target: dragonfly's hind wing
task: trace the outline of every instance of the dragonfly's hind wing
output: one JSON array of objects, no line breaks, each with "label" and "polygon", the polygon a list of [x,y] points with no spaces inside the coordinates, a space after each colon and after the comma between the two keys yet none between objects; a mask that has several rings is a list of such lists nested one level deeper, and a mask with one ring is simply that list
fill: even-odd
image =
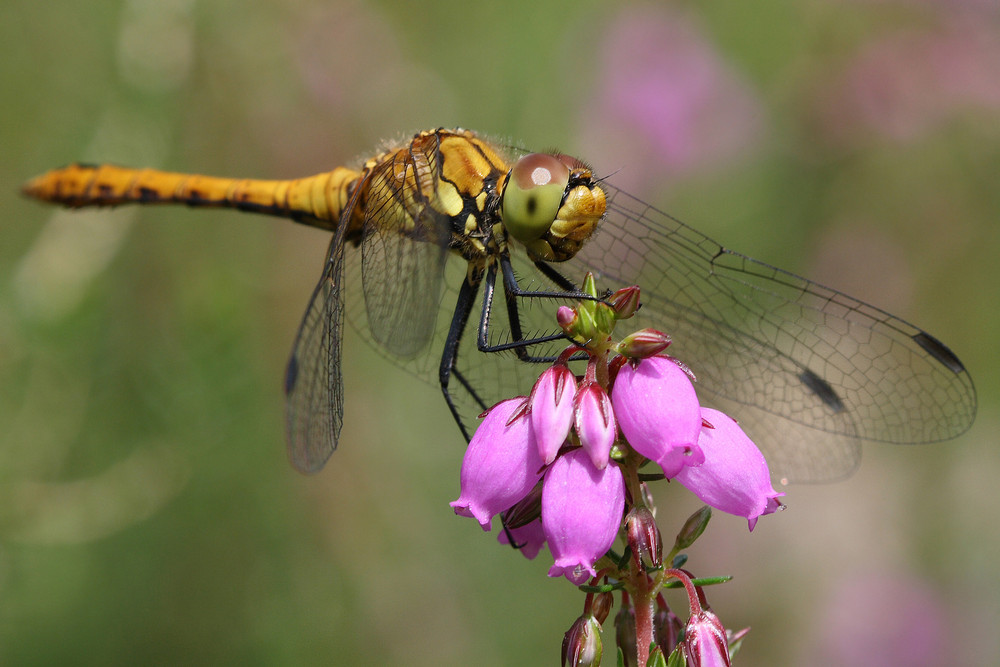
[{"label": "dragonfly's hind wing", "polygon": [[305,474],[319,471],[336,448],[343,420],[344,390],[340,368],[343,327],[342,281],[343,277],[343,238],[338,233],[331,241],[325,266],[298,331],[286,372],[285,386],[286,398],[287,440],[289,459],[296,468]]}]

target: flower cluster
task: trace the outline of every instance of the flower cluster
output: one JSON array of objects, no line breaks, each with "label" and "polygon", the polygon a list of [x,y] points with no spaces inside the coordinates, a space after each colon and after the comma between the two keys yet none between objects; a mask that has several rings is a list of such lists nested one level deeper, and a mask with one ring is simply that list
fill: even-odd
[{"label": "flower cluster", "polygon": [[[471,441],[462,464],[460,497],[451,504],[456,514],[475,518],[487,532],[497,514],[504,520],[500,542],[513,542],[530,559],[547,543],[554,560],[548,576],[564,576],[576,585],[605,578],[629,580],[646,594],[663,583],[651,579],[647,568],[663,568],[660,538],[648,500],[648,491],[637,470],[648,462],[655,463],[665,479],[675,479],[711,507],[746,518],[752,531],[759,517],[781,508],[763,455],[732,417],[700,405],[689,368],[663,352],[671,341],[664,333],[646,329],[635,332],[616,344],[610,335],[617,321],[630,317],[638,307],[638,287],[624,289],[601,301],[589,275],[584,287],[595,299],[580,303],[576,309],[560,308],[556,318],[574,344],[541,374],[529,395],[508,399],[489,409]],[[635,564],[623,572],[624,557],[604,558],[621,534]],[[574,635],[593,641],[593,620],[581,621]],[[580,378],[568,366],[583,357],[588,363]],[[634,619],[651,633],[652,619]]]}]

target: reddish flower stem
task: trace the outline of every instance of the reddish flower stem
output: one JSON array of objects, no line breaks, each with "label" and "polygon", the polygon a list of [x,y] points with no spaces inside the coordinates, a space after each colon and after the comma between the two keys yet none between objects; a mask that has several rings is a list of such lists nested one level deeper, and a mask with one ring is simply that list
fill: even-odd
[{"label": "reddish flower stem", "polygon": [[649,657],[649,650],[653,639],[654,589],[654,582],[644,574],[635,578],[632,594],[633,607],[635,612],[636,642],[638,655],[638,665],[646,665]]}]

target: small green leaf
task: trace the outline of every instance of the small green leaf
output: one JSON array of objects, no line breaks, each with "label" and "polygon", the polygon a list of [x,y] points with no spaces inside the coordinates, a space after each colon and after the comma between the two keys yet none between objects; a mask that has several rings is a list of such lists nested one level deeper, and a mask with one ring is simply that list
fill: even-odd
[{"label": "small green leaf", "polygon": [[[724,575],[723,576],[696,578],[692,579],[691,582],[694,586],[707,586],[725,583],[733,579],[732,575]],[[680,581],[672,578],[663,584],[663,588],[667,588],[674,589],[683,587],[683,583]]]},{"label": "small green leaf", "polygon": [[606,584],[594,585],[585,584],[578,586],[578,589],[586,593],[604,593],[624,589],[624,583],[620,581],[615,581]]}]

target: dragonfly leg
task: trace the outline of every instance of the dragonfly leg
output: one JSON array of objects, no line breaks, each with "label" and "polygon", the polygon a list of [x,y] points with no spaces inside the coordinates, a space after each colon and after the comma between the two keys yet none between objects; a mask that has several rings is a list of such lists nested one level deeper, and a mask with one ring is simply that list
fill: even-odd
[{"label": "dragonfly leg", "polygon": [[446,339],[439,368],[439,382],[446,402],[466,441],[471,440],[471,435],[461,415],[450,390],[450,381],[453,376],[470,395],[483,411],[489,407],[478,394],[457,367],[459,345],[476,297],[480,281],[471,282],[465,279],[460,289],[453,316]]},{"label": "dragonfly leg", "polygon": [[510,340],[492,345],[489,341],[489,325],[495,290],[496,266],[492,265],[488,268],[484,284],[483,308],[477,339],[478,349],[483,352],[500,352],[510,350],[514,352],[520,361],[530,363],[550,363],[555,360],[555,356],[538,356],[529,353],[529,346],[547,343],[568,338],[562,331],[540,336],[525,337],[521,328],[518,300],[524,298],[557,299],[561,300],[580,299],[594,300],[596,298],[585,293],[549,265],[541,262],[537,263],[540,271],[565,290],[525,290],[520,287],[508,257],[501,257],[499,262],[503,275],[505,300],[510,330]]}]

